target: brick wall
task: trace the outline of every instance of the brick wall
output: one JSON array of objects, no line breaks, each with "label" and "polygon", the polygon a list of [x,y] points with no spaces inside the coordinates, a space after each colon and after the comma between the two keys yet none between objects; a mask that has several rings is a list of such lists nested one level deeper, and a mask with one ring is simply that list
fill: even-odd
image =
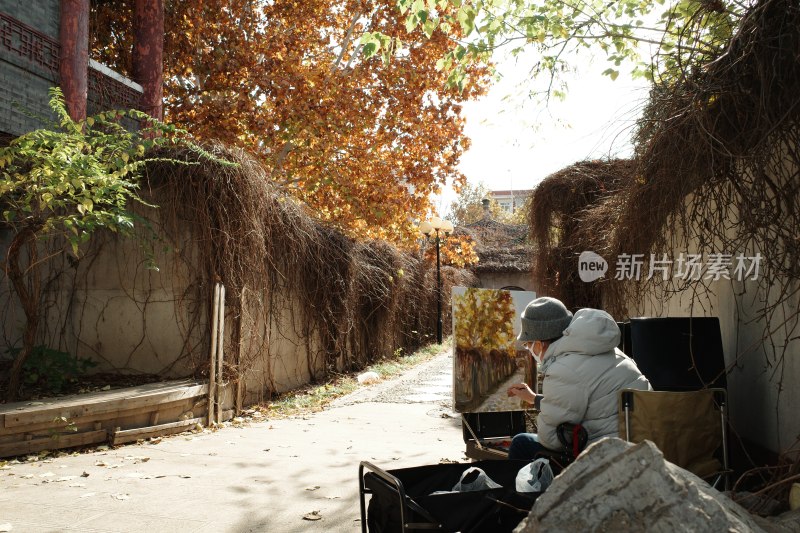
[{"label": "brick wall", "polygon": [[[58,59],[59,55],[58,32],[60,17],[58,0],[0,0],[0,138],[18,135],[47,125],[34,117],[38,115],[52,118],[48,103],[48,89],[58,84]],[[114,80],[107,75],[93,69],[89,73],[88,113],[92,114],[103,110],[140,108],[141,89],[133,90],[127,85]],[[126,121],[126,127],[136,128],[136,122]]]},{"label": "brick wall", "polygon": [[0,13],[16,19],[19,23],[7,18],[0,19],[3,42],[0,46],[0,133],[18,135],[45,125],[31,114],[52,117],[48,104],[48,89],[57,83],[58,50],[53,41],[58,41],[59,9],[59,0],[0,0]]},{"label": "brick wall", "polygon": [[0,11],[7,14],[45,34],[58,42],[59,34],[60,4],[59,0],[0,0]]},{"label": "brick wall", "polygon": [[51,78],[46,78],[21,68],[0,58],[0,114],[0,132],[16,136],[31,130],[43,127],[43,122],[34,118],[29,114],[41,115],[52,117],[48,104],[47,96],[49,88],[55,84],[55,80]]}]

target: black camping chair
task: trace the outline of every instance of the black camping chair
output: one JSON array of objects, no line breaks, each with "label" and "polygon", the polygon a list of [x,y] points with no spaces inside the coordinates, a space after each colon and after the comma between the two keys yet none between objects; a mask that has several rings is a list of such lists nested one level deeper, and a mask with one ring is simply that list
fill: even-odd
[{"label": "black camping chair", "polygon": [[556,428],[556,434],[558,439],[562,446],[562,450],[549,450],[538,452],[534,458],[546,458],[550,461],[550,465],[554,475],[558,475],[567,466],[574,461],[585,448],[588,441],[588,434],[585,428],[581,424],[567,423],[560,423]]},{"label": "black camping chair", "polygon": [[[453,463],[430,465],[386,471],[368,462],[361,462],[359,468],[359,486],[362,533],[406,533],[424,531],[475,533],[510,533],[529,512],[539,493],[520,493],[515,491],[515,480],[520,469],[527,465],[528,461],[508,461],[487,460],[470,463]],[[501,488],[461,492],[450,492],[466,470],[471,467],[481,468],[493,481],[500,484]],[[366,497],[370,495],[368,507]]]}]

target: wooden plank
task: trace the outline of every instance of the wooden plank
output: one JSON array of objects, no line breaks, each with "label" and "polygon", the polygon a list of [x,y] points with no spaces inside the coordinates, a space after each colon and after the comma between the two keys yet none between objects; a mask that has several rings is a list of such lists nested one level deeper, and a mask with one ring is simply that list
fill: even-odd
[{"label": "wooden plank", "polygon": [[105,402],[111,400],[130,397],[132,393],[139,394],[148,394],[154,392],[172,390],[194,385],[199,383],[194,379],[181,379],[147,384],[131,387],[103,391],[99,391],[56,397],[47,398],[39,401],[28,401],[5,404],[0,405],[0,414],[12,414],[16,411],[22,410],[26,411],[33,410],[46,409],[56,404],[66,406],[82,405],[96,401]]},{"label": "wooden plank", "polygon": [[33,406],[24,410],[17,410],[5,413],[4,422],[4,427],[10,428],[48,422],[64,417],[70,419],[89,417],[110,413],[148,407],[157,407],[159,404],[207,395],[209,384],[205,384],[188,385],[150,392],[142,392],[141,390],[129,391],[126,396],[118,397],[105,401],[100,398],[94,398],[90,403],[79,403],[75,405],[64,405],[57,402],[42,406]]},{"label": "wooden plank", "polygon": [[105,430],[100,430],[67,435],[61,435],[57,438],[47,437],[32,439],[0,445],[0,457],[29,454],[41,451],[93,444],[106,442],[108,438],[108,432]]},{"label": "wooden plank", "polygon": [[[163,403],[154,406],[138,407],[99,414],[91,414],[69,419],[69,423],[80,426],[97,421],[104,421],[129,418],[144,415],[163,417],[166,412],[178,409],[184,411],[188,409],[197,410],[198,405],[202,411],[205,407],[205,395],[201,395],[192,402],[192,398]],[[33,432],[45,429],[59,429],[68,425],[57,418],[39,423],[7,428],[0,426],[0,437],[26,432]],[[148,425],[156,425],[159,421],[151,419]]]},{"label": "wooden plank", "polygon": [[111,441],[113,445],[116,445],[150,437],[179,433],[185,431],[199,423],[204,421],[206,417],[199,417],[182,421],[154,426],[124,430],[115,430],[111,435]]}]

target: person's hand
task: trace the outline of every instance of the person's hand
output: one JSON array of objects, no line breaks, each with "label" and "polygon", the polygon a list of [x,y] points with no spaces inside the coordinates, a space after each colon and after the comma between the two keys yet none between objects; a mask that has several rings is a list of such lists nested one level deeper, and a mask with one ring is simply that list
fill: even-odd
[{"label": "person's hand", "polygon": [[515,396],[529,403],[534,403],[536,395],[530,388],[527,384],[523,383],[512,385],[507,389],[507,395],[510,397]]}]

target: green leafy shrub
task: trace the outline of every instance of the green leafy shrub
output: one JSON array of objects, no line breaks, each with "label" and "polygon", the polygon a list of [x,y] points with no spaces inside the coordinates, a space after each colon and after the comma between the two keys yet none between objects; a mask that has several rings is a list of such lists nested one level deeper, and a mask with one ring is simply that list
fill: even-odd
[{"label": "green leafy shrub", "polygon": [[[23,381],[25,386],[34,387],[45,393],[57,394],[63,391],[65,385],[75,382],[78,377],[84,374],[90,369],[98,365],[95,361],[85,358],[75,357],[68,353],[48,348],[41,345],[34,347],[23,366],[24,377]],[[16,348],[9,351],[15,358],[20,349]]]}]

